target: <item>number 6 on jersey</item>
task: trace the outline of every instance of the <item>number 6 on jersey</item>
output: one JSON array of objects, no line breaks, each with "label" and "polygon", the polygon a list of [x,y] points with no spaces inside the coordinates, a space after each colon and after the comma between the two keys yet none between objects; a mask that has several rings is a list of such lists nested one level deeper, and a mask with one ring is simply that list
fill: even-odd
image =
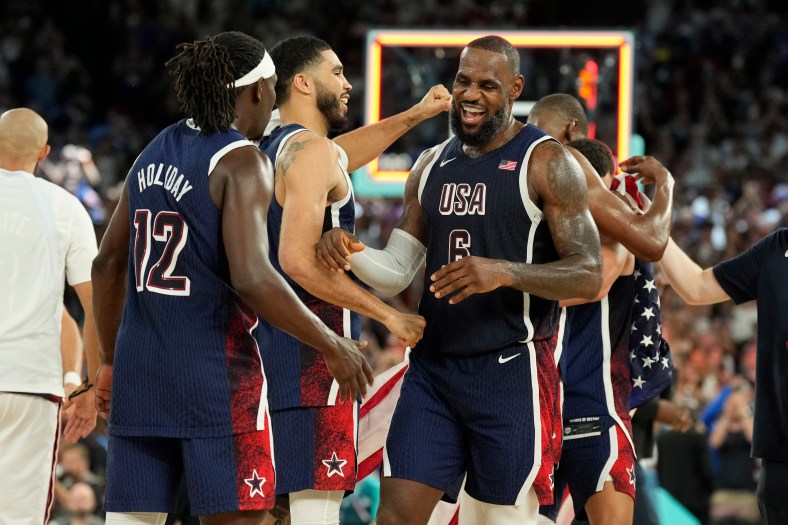
[{"label": "number 6 on jersey", "polygon": [[470,255],[471,239],[470,234],[467,230],[461,229],[456,229],[451,231],[449,237],[449,255],[448,259],[450,263],[454,262]]},{"label": "number 6 on jersey", "polygon": [[[134,265],[137,291],[141,292],[145,290],[166,295],[181,296],[190,296],[190,278],[183,276],[172,275],[176,265],[178,257],[185,245],[188,237],[188,226],[178,213],[169,211],[161,211],[156,215],[151,231],[151,211],[146,209],[140,209],[135,212],[134,223],[136,231],[134,246]],[[161,256],[151,269],[146,282],[145,277],[151,250],[151,240],[166,243]]]}]

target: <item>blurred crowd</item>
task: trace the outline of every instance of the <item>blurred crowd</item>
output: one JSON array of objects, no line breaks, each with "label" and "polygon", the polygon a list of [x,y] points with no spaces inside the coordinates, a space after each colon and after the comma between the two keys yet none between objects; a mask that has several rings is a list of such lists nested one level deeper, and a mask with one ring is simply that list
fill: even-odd
[{"label": "blurred crowd", "polygon": [[[39,174],[65,187],[86,205],[100,237],[114,208],[125,173],[144,144],[162,127],[181,117],[163,64],[180,43],[232,28],[254,34],[270,46],[283,37],[309,33],[327,40],[339,54],[354,90],[349,117],[353,128],[361,123],[365,32],[370,28],[385,28],[632,29],[636,36],[635,129],[645,140],[645,149],[670,168],[676,179],[673,237],[703,268],[739,253],[773,229],[788,226],[788,20],[780,3],[763,0],[649,0],[642,2],[613,1],[603,10],[590,8],[587,2],[432,0],[333,0],[330,7],[316,0],[86,0],[79,3],[8,0],[0,4],[0,110],[27,105],[49,121],[53,155],[39,166]],[[671,441],[670,429],[663,429],[658,443],[672,443],[654,455],[662,484],[687,506],[705,510],[709,523],[757,523],[757,516],[736,510],[750,505],[757,465],[749,458],[755,327],[755,305],[688,307],[666,286],[662,290],[664,333],[671,345],[678,370],[672,399],[690,410],[696,425],[681,439],[700,448],[709,465],[694,470],[697,481],[691,488],[670,486],[674,478],[685,480],[670,467],[685,450]],[[57,523],[100,523],[104,440],[98,430],[94,439],[61,449]],[[383,246],[402,209],[401,198],[364,198],[357,203],[357,227],[360,238],[371,246]],[[380,324],[367,323],[368,355],[378,373],[402,359],[405,352]],[[401,308],[414,310],[422,289],[418,277],[411,288],[392,300]],[[406,79],[390,77],[388,91],[409,90]],[[422,133],[411,146],[417,150],[435,142]],[[66,303],[79,316],[77,302]]]}]

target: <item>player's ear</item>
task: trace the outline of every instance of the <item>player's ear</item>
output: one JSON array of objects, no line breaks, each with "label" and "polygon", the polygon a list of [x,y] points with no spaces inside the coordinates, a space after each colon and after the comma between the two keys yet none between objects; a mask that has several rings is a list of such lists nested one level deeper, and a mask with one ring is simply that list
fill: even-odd
[{"label": "player's ear", "polygon": [[293,76],[291,88],[292,89],[307,95],[312,93],[313,87],[313,81],[309,75],[302,73],[298,73]]},{"label": "player's ear", "polygon": [[569,141],[575,140],[575,136],[578,124],[578,119],[571,119],[567,125],[566,130],[566,135]]},{"label": "player's ear", "polygon": [[254,88],[252,94],[253,102],[256,103],[262,102],[264,85],[265,80],[261,78],[254,84]]},{"label": "player's ear", "polygon": [[524,87],[524,79],[523,75],[517,75],[514,79],[512,85],[509,95],[509,99],[513,101],[520,97]]}]

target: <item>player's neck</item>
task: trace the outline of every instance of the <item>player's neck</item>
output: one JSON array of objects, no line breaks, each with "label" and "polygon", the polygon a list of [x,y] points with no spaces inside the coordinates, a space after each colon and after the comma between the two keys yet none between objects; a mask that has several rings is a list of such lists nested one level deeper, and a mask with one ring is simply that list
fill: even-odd
[{"label": "player's neck", "polygon": [[462,147],[465,154],[472,158],[480,156],[500,148],[514,138],[525,125],[511,116],[510,116],[509,120],[503,128],[488,142],[479,146],[473,146],[463,145]]},{"label": "player's neck", "polygon": [[306,128],[319,136],[326,137],[329,131],[329,124],[323,114],[315,108],[302,104],[292,104],[288,103],[279,108],[280,112],[281,126],[292,124],[297,124]]}]

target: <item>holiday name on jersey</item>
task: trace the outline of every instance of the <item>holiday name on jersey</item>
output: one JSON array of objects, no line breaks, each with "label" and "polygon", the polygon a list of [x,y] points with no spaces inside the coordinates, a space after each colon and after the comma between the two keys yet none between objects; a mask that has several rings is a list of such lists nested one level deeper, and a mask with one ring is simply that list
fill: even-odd
[{"label": "holiday name on jersey", "polygon": [[146,189],[155,185],[160,186],[171,193],[175,198],[178,203],[184,195],[193,188],[183,174],[178,174],[178,168],[172,165],[168,165],[162,181],[162,174],[164,170],[164,163],[150,164],[137,172],[140,194]]}]

